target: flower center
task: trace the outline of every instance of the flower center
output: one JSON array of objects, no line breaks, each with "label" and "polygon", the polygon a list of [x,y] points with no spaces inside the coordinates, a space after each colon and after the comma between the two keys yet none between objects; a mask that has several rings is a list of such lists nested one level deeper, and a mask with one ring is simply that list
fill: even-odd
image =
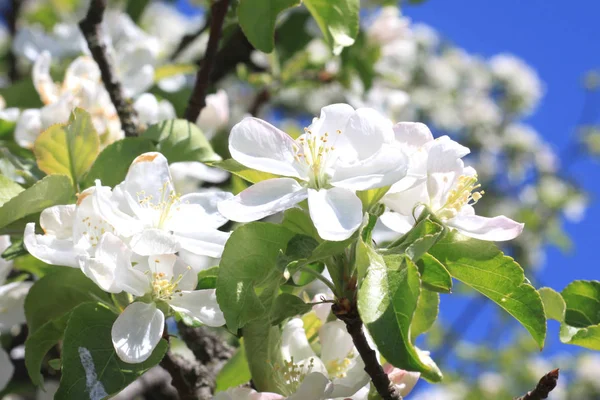
[{"label": "flower center", "polygon": [[141,191],[136,193],[140,205],[157,212],[154,223],[154,227],[161,229],[163,228],[165,223],[170,219],[172,210],[174,209],[179,210],[179,205],[181,204],[180,195],[173,189],[171,189],[172,186],[168,180],[167,182],[165,182],[160,190],[160,199],[155,203],[153,195],[146,195],[145,191]]},{"label": "flower center", "polygon": [[347,371],[351,364],[351,358],[353,357],[353,353],[351,351],[345,358],[341,360],[337,359],[329,361],[326,365],[326,368],[331,379],[332,378],[342,378],[346,377]]},{"label": "flower center", "polygon": [[465,205],[474,205],[480,200],[485,192],[482,190],[478,190],[481,186],[478,182],[477,175],[463,175],[458,178],[458,181],[455,186],[450,192],[445,204],[437,211],[436,215],[443,220],[454,218]]},{"label": "flower center", "polygon": [[293,357],[288,361],[283,361],[283,366],[277,363],[273,366],[274,372],[275,370],[274,378],[278,387],[285,396],[289,396],[296,392],[307,375],[311,373],[314,366],[314,358],[311,357],[307,362],[298,363],[294,363],[294,359]]},{"label": "flower center", "polygon": [[304,134],[297,139],[294,146],[295,158],[297,162],[306,166],[308,170],[310,178],[309,184],[317,189],[326,187],[328,182],[329,177],[327,173],[328,169],[336,158],[333,154],[335,153],[335,146],[338,136],[342,134],[342,130],[337,130],[332,140],[328,131],[321,135],[314,134],[310,129],[304,128]]},{"label": "flower center", "polygon": [[84,230],[82,233],[86,238],[92,247],[96,247],[104,233],[109,232],[115,234],[115,230],[113,226],[101,218],[93,216],[88,216],[81,219],[84,226]]},{"label": "flower center", "polygon": [[[152,275],[152,282],[153,298],[160,300],[171,300],[173,296],[181,292],[178,288],[179,283],[183,278],[185,274],[180,274],[176,277],[173,277],[169,280],[164,272],[153,272]],[[159,260],[155,260],[156,264],[160,262]],[[188,266],[188,272],[192,268]]]}]

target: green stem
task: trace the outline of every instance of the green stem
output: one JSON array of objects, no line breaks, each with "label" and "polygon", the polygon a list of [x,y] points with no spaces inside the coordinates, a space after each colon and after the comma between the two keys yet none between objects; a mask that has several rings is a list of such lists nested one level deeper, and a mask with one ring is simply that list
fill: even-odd
[{"label": "green stem", "polygon": [[334,284],[328,279],[320,273],[306,266],[303,266],[298,269],[301,271],[311,274],[321,281],[331,289],[335,297],[336,296],[337,297],[336,292],[337,294],[337,291]]}]

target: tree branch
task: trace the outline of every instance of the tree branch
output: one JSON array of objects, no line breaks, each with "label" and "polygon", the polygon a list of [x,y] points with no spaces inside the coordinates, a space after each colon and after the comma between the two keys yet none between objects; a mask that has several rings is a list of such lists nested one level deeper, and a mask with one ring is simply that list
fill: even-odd
[{"label": "tree branch", "polygon": [[92,0],[87,15],[79,24],[79,26],[91,52],[93,58],[100,69],[102,80],[120,119],[121,125],[126,137],[138,136],[139,132],[137,126],[137,115],[132,105],[131,100],[126,98],[123,92],[122,87],[115,74],[112,64],[108,57],[105,44],[103,43],[101,35],[101,25],[106,7],[107,0]]},{"label": "tree branch", "polygon": [[271,96],[269,91],[267,88],[263,88],[256,96],[253,101],[248,111],[252,116],[257,116],[259,112],[261,107],[266,103],[268,102]]},{"label": "tree branch", "polygon": [[554,369],[542,377],[539,381],[535,389],[522,396],[514,399],[517,400],[539,400],[546,399],[551,391],[556,387],[559,376],[559,369]]},{"label": "tree branch", "polygon": [[187,106],[184,117],[190,122],[195,123],[202,109],[206,104],[205,100],[206,94],[209,84],[209,80],[216,57],[224,19],[228,9],[229,4],[229,0],[218,0],[211,5],[211,18],[209,38],[203,62],[197,74],[195,85]]},{"label": "tree branch", "polygon": [[197,38],[205,32],[209,27],[211,18],[209,13],[206,18],[206,23],[198,30],[196,32],[184,35],[181,40],[174,52],[171,54],[170,58],[172,61],[176,59],[183,51],[183,50]]},{"label": "tree branch", "polygon": [[211,399],[214,386],[214,381],[208,372],[206,367],[193,360],[186,359],[179,355],[173,354],[170,349],[163,359],[160,364],[171,376],[172,380],[172,384],[176,389],[181,400],[206,400]]},{"label": "tree branch", "polygon": [[19,12],[22,4],[22,0],[10,0],[4,16],[7,26],[9,34],[11,38],[11,45],[8,52],[8,64],[9,66],[8,75],[10,82],[16,82],[20,77],[20,75],[17,66],[17,59],[12,48],[12,42],[16,34],[16,25],[18,17]]},{"label": "tree branch", "polygon": [[356,308],[356,305],[342,302],[332,304],[332,311],[336,317],[345,323],[348,332],[351,336],[355,346],[359,353],[365,365],[365,370],[370,377],[377,391],[383,400],[398,400],[402,398],[395,386],[390,381],[388,376],[384,371],[378,359],[375,351],[370,347],[363,330],[363,324]]},{"label": "tree branch", "polygon": [[214,379],[222,367],[233,355],[234,349],[230,346],[214,331],[206,327],[190,327],[179,321],[178,328],[180,337],[187,345],[194,354],[197,360],[206,367],[211,375]]}]

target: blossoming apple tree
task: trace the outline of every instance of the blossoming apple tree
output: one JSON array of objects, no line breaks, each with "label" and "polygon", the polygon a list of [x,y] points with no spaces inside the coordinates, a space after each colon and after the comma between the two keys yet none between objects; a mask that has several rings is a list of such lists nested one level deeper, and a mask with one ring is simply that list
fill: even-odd
[{"label": "blossoming apple tree", "polygon": [[[468,290],[493,303],[517,321],[533,346],[543,349],[548,318],[561,322],[561,342],[600,351],[600,283],[576,280],[560,291],[539,285],[535,273],[547,243],[566,245],[561,218],[580,219],[588,202],[583,190],[559,168],[560,159],[538,134],[519,120],[533,111],[544,90],[534,71],[514,56],[503,54],[486,61],[442,42],[434,30],[402,18],[397,5],[354,0],[326,1],[215,0],[199,2],[205,17],[186,17],[167,3],[131,0],[107,5],[105,0],[50,2],[14,1],[8,14],[7,75],[0,91],[0,316],[0,394],[76,399],[135,398],[161,387],[163,398],[200,399],[400,399],[408,395],[420,379],[439,384],[453,367],[443,368],[421,337],[435,327],[442,295]],[[526,384],[532,398],[543,398],[557,385],[558,371],[548,369]]]}]

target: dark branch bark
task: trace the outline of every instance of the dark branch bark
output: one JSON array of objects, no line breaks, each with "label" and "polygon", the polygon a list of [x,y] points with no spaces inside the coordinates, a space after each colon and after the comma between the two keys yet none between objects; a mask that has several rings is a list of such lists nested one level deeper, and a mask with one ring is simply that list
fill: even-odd
[{"label": "dark branch bark", "polygon": [[260,109],[266,102],[268,102],[271,96],[269,91],[266,87],[257,94],[255,98],[248,111],[252,116],[257,116]]},{"label": "dark branch bark", "polygon": [[180,322],[178,328],[181,339],[185,342],[200,363],[207,367],[211,375],[216,378],[216,376],[223,366],[233,355],[234,349],[225,342],[223,338],[218,335],[215,331],[205,327],[190,327]]},{"label": "dark branch bark", "polygon": [[106,50],[106,45],[102,42],[102,38],[100,33],[103,16],[106,6],[107,0],[92,0],[87,15],[79,24],[80,28],[87,43],[93,58],[96,62],[100,70],[103,82],[120,119],[121,125],[127,137],[138,136],[139,132],[137,126],[137,115],[132,105],[131,100],[126,98],[123,92],[122,87],[115,74],[111,61],[108,57]]},{"label": "dark branch bark", "polygon": [[395,386],[391,382],[380,364],[375,351],[370,347],[363,330],[363,324],[355,305],[351,305],[347,303],[342,302],[333,304],[332,309],[334,315],[345,323],[348,331],[353,340],[354,344],[362,359],[365,365],[365,370],[370,377],[377,391],[383,400],[398,400],[402,398]]},{"label": "dark branch bark", "polygon": [[556,387],[559,376],[559,368],[551,371],[542,377],[538,383],[535,389],[522,396],[514,399],[517,400],[540,400],[547,399],[550,392]]},{"label": "dark branch bark", "polygon": [[9,68],[8,72],[8,76],[11,82],[16,82],[20,77],[17,65],[17,59],[12,48],[12,42],[16,34],[16,26],[19,13],[22,4],[22,0],[10,0],[5,15],[5,19],[7,26],[8,31],[11,38],[11,46],[8,53],[8,64]]},{"label": "dark branch bark", "polygon": [[206,105],[205,98],[209,83],[212,68],[216,58],[224,19],[228,9],[229,4],[229,0],[217,0],[211,7],[211,18],[209,38],[203,62],[197,74],[195,85],[184,116],[190,122],[195,123],[202,109]]},{"label": "dark branch bark", "polygon": [[[218,53],[216,57],[210,79],[213,83],[218,81],[234,70],[240,62],[248,65],[250,70],[264,70],[257,67],[250,62],[250,57],[254,49],[239,27],[231,35],[227,41]],[[198,65],[202,65],[200,61]]]},{"label": "dark branch bark", "polygon": [[178,400],[179,398],[177,391],[170,383],[172,379],[168,372],[163,368],[156,366],[145,373],[135,381],[129,385],[115,396],[111,397],[112,400],[120,400],[143,399],[149,400],[153,399],[170,400]]},{"label": "dark branch bark", "polygon": [[171,54],[170,59],[173,61],[182,53],[184,49],[209,28],[210,24],[210,19],[211,21],[210,15],[207,15],[207,19],[206,22],[200,29],[193,33],[184,35],[181,40],[174,52]]},{"label": "dark branch bark", "polygon": [[163,359],[160,364],[171,376],[172,380],[172,384],[176,389],[179,395],[180,400],[206,400],[211,399],[214,388],[214,380],[208,372],[206,367],[192,360],[185,359],[181,356],[174,354],[169,350]]}]

